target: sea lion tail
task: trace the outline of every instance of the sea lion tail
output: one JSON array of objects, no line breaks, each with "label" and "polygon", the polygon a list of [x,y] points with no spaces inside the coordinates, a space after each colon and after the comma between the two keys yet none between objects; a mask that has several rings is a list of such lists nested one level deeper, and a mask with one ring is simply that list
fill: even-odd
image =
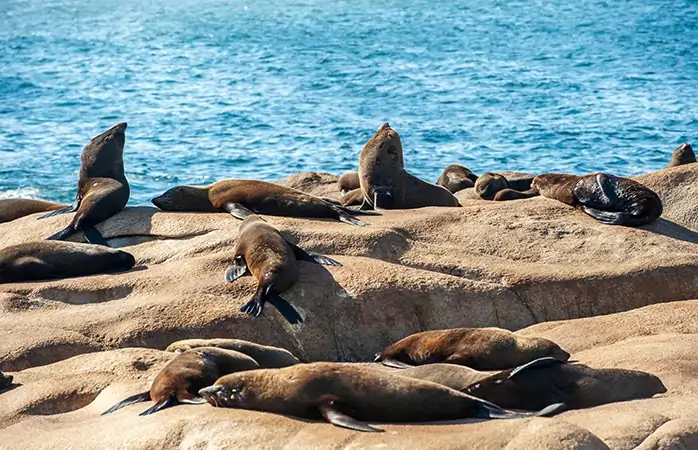
[{"label": "sea lion tail", "polygon": [[130,396],[101,413],[101,415],[105,415],[113,412],[130,405],[142,402],[149,401],[150,399],[149,391],[144,392]]},{"label": "sea lion tail", "polygon": [[598,210],[598,209],[586,206],[583,207],[584,212],[593,217],[601,223],[609,225],[616,225],[639,226],[649,223],[657,218],[647,217],[646,215],[638,216],[633,215],[626,212],[614,212]]},{"label": "sea lion tail", "polygon": [[341,221],[352,225],[359,226],[364,226],[368,225],[368,224],[358,219],[348,212],[342,208],[335,206],[333,209],[337,212],[338,218]]},{"label": "sea lion tail", "polygon": [[151,407],[144,411],[139,414],[139,416],[143,416],[148,415],[178,404],[177,399],[175,395],[172,395],[165,400],[157,403]]}]

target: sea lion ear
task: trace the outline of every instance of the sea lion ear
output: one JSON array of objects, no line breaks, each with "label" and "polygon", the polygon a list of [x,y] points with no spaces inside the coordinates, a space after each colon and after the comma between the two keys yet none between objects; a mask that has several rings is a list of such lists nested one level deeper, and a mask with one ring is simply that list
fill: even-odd
[{"label": "sea lion ear", "polygon": [[323,417],[330,423],[336,426],[365,432],[382,432],[385,431],[372,426],[347,415],[337,409],[334,400],[328,399],[321,402],[318,407]]}]

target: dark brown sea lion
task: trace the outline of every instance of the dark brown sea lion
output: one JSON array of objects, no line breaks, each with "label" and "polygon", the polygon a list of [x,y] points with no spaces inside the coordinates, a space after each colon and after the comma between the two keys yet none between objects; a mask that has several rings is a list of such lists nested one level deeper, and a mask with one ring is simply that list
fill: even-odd
[{"label": "dark brown sea lion", "polygon": [[434,382],[451,388],[456,390],[463,391],[474,384],[493,375],[493,372],[489,372],[479,371],[462,365],[442,363],[428,364],[404,369],[397,372],[399,375]]},{"label": "dark brown sea lion", "polygon": [[329,218],[360,226],[366,225],[341,207],[330,203],[318,197],[284,186],[257,180],[223,180],[204,187],[188,186],[179,186],[172,188],[151,201],[159,208],[166,211],[213,212],[227,211],[236,218],[243,219],[252,212],[265,215],[311,218]]},{"label": "dark brown sea lion", "polygon": [[460,364],[478,370],[497,370],[513,368],[534,359],[549,356],[566,361],[570,355],[553,342],[543,338],[517,336],[510,331],[498,328],[458,328],[452,329],[426,331],[411,335],[387,347],[376,355],[375,361],[380,361],[386,365],[403,368],[413,365],[440,363]]},{"label": "dark brown sea lion", "polygon": [[15,198],[11,198],[9,199],[0,199],[0,223],[12,221],[25,216],[41,212],[45,212],[52,211],[66,207],[68,205],[59,204],[35,199]]},{"label": "dark brown sea lion", "polygon": [[535,410],[553,403],[565,403],[568,408],[576,409],[596,406],[607,403],[652,397],[653,395],[666,392],[666,388],[658,377],[641,371],[617,369],[596,369],[580,364],[563,363],[553,358],[541,358],[519,367],[496,374],[475,383],[466,389],[466,393],[488,400],[506,408],[529,410]]},{"label": "dark brown sea lion", "polygon": [[437,180],[436,184],[444,187],[452,193],[455,193],[463,189],[473,187],[478,178],[474,173],[464,166],[456,164],[451,164],[445,168]]},{"label": "dark brown sea lion", "polygon": [[696,161],[696,157],[694,151],[689,143],[684,143],[677,148],[673,153],[669,163],[666,167],[673,167],[686,164],[695,163]]},{"label": "dark brown sea lion", "polygon": [[346,207],[351,206],[357,206],[362,204],[364,197],[363,192],[360,188],[352,190],[346,193],[340,198],[340,202],[342,206]]},{"label": "dark brown sea lion", "polygon": [[[280,369],[263,369],[227,375],[216,381],[214,385],[200,390],[199,394],[214,406],[255,410],[307,418],[324,418],[333,425],[368,432],[383,431],[369,425],[364,421],[391,422],[421,422],[475,417],[486,418],[517,418],[530,416],[509,412],[493,404],[435,383],[410,378],[365,367],[336,363],[320,363],[302,364]],[[533,415],[549,415],[558,411],[562,405],[552,405]]]},{"label": "dark brown sea lion", "polygon": [[83,232],[87,241],[94,244],[107,245],[106,240],[94,226],[121,211],[128,201],[130,193],[129,185],[124,173],[123,152],[125,141],[125,132],[127,124],[123,122],[116,125],[93,139],[83,150],[81,158],[81,165],[76,198],[74,202],[70,207],[59,209],[41,217],[43,218],[69,212],[76,212],[74,218],[67,227],[46,239],[53,240],[64,240],[79,231]]},{"label": "dark brown sea lion", "polygon": [[504,188],[506,189],[501,190],[494,195],[493,201],[508,201],[521,199],[525,199],[535,197],[540,195],[536,189],[531,189],[524,191],[520,191],[508,188]]},{"label": "dark brown sea lion", "polygon": [[359,178],[365,201],[364,208],[369,207],[376,209],[406,209],[433,206],[448,206],[455,207],[460,206],[457,199],[446,188],[426,182],[408,173],[404,167],[402,146],[398,133],[385,122],[364,146],[360,154],[359,167]]},{"label": "dark brown sea lion", "polygon": [[132,255],[124,251],[97,246],[68,242],[37,241],[24,243],[4,248],[0,252],[0,283],[28,281],[76,277],[108,272],[126,271],[134,266],[135,260]]},{"label": "dark brown sea lion", "polygon": [[257,317],[262,313],[264,305],[267,301],[271,302],[290,323],[294,324],[304,321],[293,306],[279,295],[291,287],[296,281],[300,274],[297,260],[304,260],[310,262],[341,267],[340,263],[326,256],[309,253],[284,239],[282,235],[275,228],[268,224],[258,216],[251,214],[244,219],[239,231],[239,236],[234,251],[234,261],[225,274],[226,280],[232,282],[244,275],[251,272],[258,281],[258,287],[252,299],[242,307],[241,311],[253,316]]},{"label": "dark brown sea lion", "polygon": [[136,394],[125,399],[106,410],[101,415],[105,415],[130,405],[151,400],[156,404],[139,414],[147,415],[178,404],[201,404],[206,402],[198,394],[199,390],[212,384],[222,376],[235,372],[256,369],[260,368],[253,358],[240,352],[212,347],[201,347],[181,353],[163,367],[154,380],[149,391]]},{"label": "dark brown sea lion", "polygon": [[493,200],[495,195],[500,191],[506,189],[510,189],[508,181],[504,176],[497,173],[490,172],[486,172],[479,177],[475,183],[475,191],[483,200]]},{"label": "dark brown sea lion", "polygon": [[214,347],[237,351],[245,354],[253,358],[259,364],[260,368],[278,368],[290,366],[300,363],[299,359],[286,349],[270,346],[263,345],[252,342],[236,339],[229,339],[216,338],[212,339],[190,339],[177,341],[169,345],[166,350],[172,352],[180,352],[200,347]]},{"label": "dark brown sea lion", "polygon": [[9,388],[12,384],[13,380],[13,376],[11,375],[7,375],[1,372],[0,373],[0,392],[1,392]]},{"label": "dark brown sea lion", "polygon": [[339,191],[343,194],[360,188],[360,185],[358,172],[352,171],[346,171],[339,177],[338,182],[338,187]]},{"label": "dark brown sea lion", "polygon": [[538,195],[537,191],[531,188],[534,175],[522,172],[503,171],[498,173],[488,172],[479,177],[475,183],[475,191],[482,199],[499,201],[529,198]]},{"label": "dark brown sea lion", "polygon": [[663,209],[661,200],[655,192],[637,181],[608,174],[598,173],[582,176],[567,174],[550,173],[537,176],[534,180],[533,187],[539,191],[542,196],[553,199],[580,209],[603,224],[616,225],[639,226],[653,222],[661,216]]}]

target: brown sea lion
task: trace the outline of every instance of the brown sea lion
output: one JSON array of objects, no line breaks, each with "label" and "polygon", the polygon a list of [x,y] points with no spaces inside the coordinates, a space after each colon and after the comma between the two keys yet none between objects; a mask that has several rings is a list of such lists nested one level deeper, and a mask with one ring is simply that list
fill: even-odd
[{"label": "brown sea lion", "polygon": [[212,339],[190,339],[177,341],[169,345],[166,350],[172,352],[181,352],[200,347],[214,347],[237,351],[245,354],[253,358],[259,364],[260,368],[278,368],[290,366],[300,363],[299,359],[286,349],[270,346],[263,345],[252,342],[236,339],[229,339],[216,338]]},{"label": "brown sea lion", "polygon": [[11,198],[9,199],[0,199],[0,223],[12,221],[25,216],[41,212],[45,212],[52,211],[66,207],[68,205],[59,204],[35,199],[17,198]]},{"label": "brown sea lion", "polygon": [[597,406],[603,404],[652,397],[653,395],[666,392],[666,388],[658,377],[642,371],[618,369],[596,369],[580,364],[565,363],[553,358],[541,358],[514,369],[505,371],[476,382],[465,390],[466,393],[488,400],[506,408],[529,410],[535,410],[553,403],[565,403],[567,407],[573,409]]},{"label": "brown sea lion", "polygon": [[243,219],[252,213],[280,216],[310,218],[330,218],[354,225],[362,226],[367,225],[341,207],[330,203],[318,197],[284,186],[257,180],[223,180],[204,187],[188,186],[178,186],[170,189],[160,196],[153,199],[153,204],[164,211],[215,212],[226,211],[239,219]]},{"label": "brown sea lion", "polygon": [[[522,413],[514,413],[504,410],[496,405],[432,382],[423,381],[365,367],[336,363],[319,362],[319,363],[302,364],[280,369],[262,369],[228,375],[216,381],[214,385],[200,390],[199,394],[214,406],[255,410],[307,418],[324,418],[333,425],[368,432],[383,431],[369,425],[364,421],[391,422],[421,422],[475,417],[486,418],[510,418],[531,417]],[[552,405],[533,415],[549,415],[558,411],[562,405]]]},{"label": "brown sea lion", "polygon": [[452,193],[455,193],[463,189],[473,187],[478,178],[474,173],[464,166],[456,164],[451,164],[445,168],[437,180],[436,184],[444,187]]},{"label": "brown sea lion", "polygon": [[342,206],[346,207],[351,206],[357,206],[362,204],[364,199],[363,192],[359,187],[359,189],[355,189],[346,193],[340,198],[340,202]]},{"label": "brown sea lion", "polygon": [[13,380],[13,376],[11,375],[7,375],[1,372],[0,373],[0,392],[1,392],[9,388],[12,384]]},{"label": "brown sea lion", "polygon": [[403,368],[415,365],[442,363],[460,364],[478,370],[497,370],[513,368],[537,358],[551,356],[565,361],[571,356],[552,341],[542,338],[518,336],[508,330],[493,328],[461,328],[427,331],[413,334],[387,347],[376,355],[375,361],[379,361],[388,366]]},{"label": "brown sea lion", "polygon": [[475,191],[483,200],[493,200],[495,195],[500,191],[506,189],[510,189],[508,181],[504,176],[497,173],[490,172],[486,172],[479,177],[475,183]]},{"label": "brown sea lion", "polygon": [[494,195],[493,201],[508,201],[521,199],[525,199],[535,197],[540,195],[536,189],[531,189],[524,191],[520,191],[508,188],[504,188],[506,189],[501,190]]},{"label": "brown sea lion", "polygon": [[603,224],[616,225],[639,226],[653,222],[661,216],[663,209],[661,200],[655,192],[638,182],[633,180],[603,173],[598,173],[582,176],[567,174],[550,173],[537,176],[534,180],[533,187],[538,190],[543,197],[551,198],[580,209]]},{"label": "brown sea lion", "polygon": [[338,187],[339,191],[343,194],[356,189],[360,189],[360,185],[358,172],[354,171],[346,171],[339,177],[338,182]]},{"label": "brown sea lion", "polygon": [[340,263],[326,256],[309,253],[284,239],[278,231],[258,216],[251,214],[244,219],[239,231],[239,236],[234,251],[234,262],[226,271],[225,275],[227,282],[233,282],[240,277],[251,272],[259,283],[257,289],[251,300],[241,308],[242,312],[257,317],[262,313],[264,305],[267,301],[271,302],[284,317],[292,324],[301,323],[303,319],[293,306],[279,295],[291,287],[299,277],[300,273],[297,260],[303,260],[314,263],[341,267]]},{"label": "brown sea lion", "polygon": [[83,232],[87,241],[94,244],[108,245],[105,239],[94,226],[99,223],[104,221],[123,209],[128,201],[130,193],[129,185],[124,173],[123,152],[125,141],[125,132],[127,124],[123,122],[114,126],[91,140],[83,150],[81,158],[81,165],[77,193],[74,203],[70,207],[59,209],[40,217],[44,218],[69,212],[77,212],[68,226],[46,239],[53,240],[64,240],[79,231]]},{"label": "brown sea lion", "polygon": [[522,172],[503,171],[498,173],[488,172],[479,177],[475,183],[475,190],[481,199],[498,201],[528,198],[538,195],[537,191],[531,188],[534,175]]},{"label": "brown sea lion", "polygon": [[526,191],[531,189],[532,182],[535,177],[535,175],[526,172],[508,171],[501,171],[497,173],[506,178],[510,188],[519,191]]},{"label": "brown sea lion", "polygon": [[448,206],[455,207],[460,206],[457,199],[446,188],[426,182],[408,173],[404,167],[402,146],[398,133],[390,127],[388,123],[384,123],[365,145],[361,151],[359,163],[359,178],[362,191],[364,195],[364,208],[371,207],[375,209],[406,209],[433,206]]},{"label": "brown sea lion", "polygon": [[0,283],[66,278],[83,276],[108,272],[127,271],[134,266],[135,260],[132,255],[124,251],[85,244],[69,242],[36,241],[11,246],[0,250]]},{"label": "brown sea lion", "polygon": [[442,363],[428,364],[404,369],[397,372],[399,375],[434,382],[456,390],[463,391],[474,384],[495,374],[489,370],[489,372],[479,371],[462,365]]},{"label": "brown sea lion", "polygon": [[673,153],[669,163],[666,167],[673,167],[686,164],[695,163],[696,161],[696,157],[694,151],[689,143],[684,143],[677,148]]},{"label": "brown sea lion", "polygon": [[105,411],[101,415],[109,414],[126,406],[151,400],[156,404],[144,411],[138,415],[147,415],[178,404],[201,404],[206,402],[198,394],[199,390],[212,384],[222,376],[235,372],[255,369],[259,368],[257,362],[249,356],[235,351],[211,347],[202,347],[182,352],[165,365],[155,378],[149,390],[129,397],[116,404]]}]

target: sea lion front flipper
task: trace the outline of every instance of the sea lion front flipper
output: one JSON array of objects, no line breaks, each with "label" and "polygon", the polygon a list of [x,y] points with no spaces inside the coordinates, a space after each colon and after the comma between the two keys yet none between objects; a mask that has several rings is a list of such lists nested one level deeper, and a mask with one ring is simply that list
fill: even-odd
[{"label": "sea lion front flipper", "polygon": [[389,358],[381,361],[380,362],[384,365],[388,367],[391,367],[401,369],[406,369],[414,367],[414,366],[398,361],[394,359]]},{"label": "sea lion front flipper", "polygon": [[545,366],[553,364],[564,364],[564,362],[552,357],[542,357],[544,358],[539,358],[515,368],[508,376],[510,379],[524,371],[531,368]]},{"label": "sea lion front flipper", "polygon": [[83,224],[80,228],[84,235],[87,242],[91,244],[104,246],[109,247],[109,246],[106,240],[103,236],[94,226],[90,225],[85,225]]},{"label": "sea lion front flipper", "polygon": [[302,323],[303,319],[295,308],[289,302],[284,299],[277,293],[272,291],[271,285],[264,289],[259,287],[250,301],[241,307],[240,311],[248,314],[254,317],[258,317],[263,311],[264,304],[269,301],[289,323],[294,324]]},{"label": "sea lion front flipper", "polygon": [[179,400],[179,403],[184,404],[190,404],[195,405],[204,404],[208,402],[202,397],[198,396],[196,397],[188,398]]},{"label": "sea lion front flipper", "polygon": [[[603,211],[592,207],[582,206],[582,210],[587,214],[603,224],[612,225],[634,225],[638,218],[625,212],[617,212]],[[640,222],[640,224],[644,224],[644,222]]]},{"label": "sea lion front flipper", "polygon": [[238,219],[243,220],[250,215],[254,214],[254,212],[239,203],[232,202],[228,202],[223,205],[223,209]]},{"label": "sea lion front flipper", "polygon": [[165,400],[157,403],[151,407],[144,411],[139,414],[139,416],[143,416],[148,415],[178,404],[177,398],[173,395]]},{"label": "sea lion front flipper", "polygon": [[130,396],[101,413],[101,415],[105,415],[113,412],[127,406],[138,403],[148,401],[150,400],[150,396],[149,391],[144,392]]},{"label": "sea lion front flipper", "polygon": [[237,256],[234,260],[231,266],[228,267],[225,273],[225,279],[229,282],[233,282],[239,278],[249,273],[248,268],[246,262],[242,256]]},{"label": "sea lion front flipper", "polygon": [[69,237],[75,233],[75,231],[73,227],[73,223],[71,222],[70,224],[63,229],[56,233],[46,238],[46,240],[63,240]]},{"label": "sea lion front flipper", "polygon": [[565,409],[566,404],[562,403],[558,403],[552,404],[538,411],[532,412],[519,412],[507,411],[500,407],[489,402],[482,402],[474,412],[473,416],[478,418],[499,419],[510,419],[551,416],[560,412]]},{"label": "sea lion front flipper", "polygon": [[342,266],[342,264],[335,260],[323,255],[308,252],[294,244],[287,241],[288,244],[292,249],[297,260],[301,260],[315,263],[324,265],[335,266]]},{"label": "sea lion front flipper", "polygon": [[383,430],[376,428],[366,423],[353,418],[339,411],[334,404],[334,401],[325,401],[318,405],[318,408],[325,419],[330,423],[336,426],[364,432],[383,432]]}]

